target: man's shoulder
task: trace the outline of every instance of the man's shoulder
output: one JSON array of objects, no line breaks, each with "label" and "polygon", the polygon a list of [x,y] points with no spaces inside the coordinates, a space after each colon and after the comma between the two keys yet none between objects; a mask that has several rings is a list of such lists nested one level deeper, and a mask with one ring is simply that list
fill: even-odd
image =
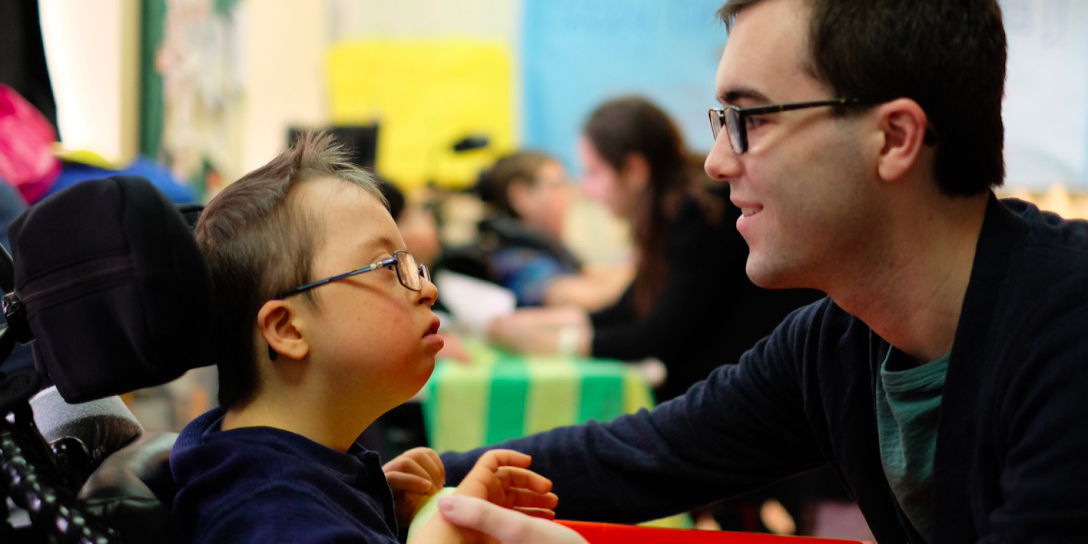
[{"label": "man's shoulder", "polygon": [[793,310],[782,322],[780,328],[790,331],[795,335],[810,336],[814,334],[825,334],[840,335],[845,330],[862,322],[856,317],[842,309],[835,302],[825,295]]},{"label": "man's shoulder", "polygon": [[1032,204],[1014,199],[1004,199],[1000,202],[1016,219],[1023,228],[1022,244],[1011,243],[1007,249],[1013,272],[1006,280],[1005,293],[1025,292],[1033,305],[1049,300],[1061,306],[1088,305],[1088,221],[1077,219],[1066,219],[1055,213],[1040,209]]},{"label": "man's shoulder", "polygon": [[853,354],[870,343],[872,331],[862,320],[844,310],[828,297],[824,297],[792,311],[761,344],[767,344],[760,350],[764,357],[780,358],[798,364],[813,364],[834,359],[836,355]]},{"label": "man's shoulder", "polygon": [[[985,251],[976,261],[977,270],[972,273],[972,281],[977,284],[965,303],[965,319],[977,320],[977,325],[968,325],[972,334],[987,338],[991,348],[1010,357],[1014,366],[1024,366],[1024,357],[1044,352],[1041,346],[1084,352],[1088,336],[1083,334],[1088,326],[1088,221],[1063,218],[1054,213],[1042,210],[1032,204],[1014,199],[1002,199],[999,211],[1006,210],[1013,230],[1000,226],[991,230],[990,239],[980,242],[980,252]],[[1061,360],[1052,355],[1038,359],[1040,363]]]},{"label": "man's shoulder", "polygon": [[1000,204],[1019,220],[1026,230],[1026,243],[1033,245],[1040,245],[1070,251],[1072,255],[1079,255],[1083,258],[1088,258],[1088,221],[1081,219],[1067,219],[1054,212],[1041,209],[1033,204],[1014,198],[1000,199]]}]

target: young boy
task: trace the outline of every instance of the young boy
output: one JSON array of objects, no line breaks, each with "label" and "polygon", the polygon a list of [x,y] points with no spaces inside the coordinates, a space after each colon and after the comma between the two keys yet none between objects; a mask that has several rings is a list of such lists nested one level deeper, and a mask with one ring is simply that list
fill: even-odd
[{"label": "young boy", "polygon": [[[182,431],[171,456],[171,469],[178,488],[174,509],[187,542],[397,542],[398,528],[412,518],[421,498],[442,487],[444,476],[436,455],[427,451],[404,456],[390,475],[398,491],[397,504],[375,453],[353,444],[360,433],[383,413],[410,398],[428,379],[443,341],[438,337],[439,322],[430,309],[438,294],[425,269],[403,250],[405,244],[371,175],[351,165],[327,135],[306,135],[277,158],[224,189],[205,209],[195,232],[211,272],[217,304],[215,343],[220,380],[219,407],[197,418]],[[455,491],[530,512],[552,509],[556,501],[548,480],[527,470],[529,457],[506,450],[477,464],[475,474]],[[433,516],[415,539],[421,542],[460,542],[480,535],[454,528],[440,516]]]}]

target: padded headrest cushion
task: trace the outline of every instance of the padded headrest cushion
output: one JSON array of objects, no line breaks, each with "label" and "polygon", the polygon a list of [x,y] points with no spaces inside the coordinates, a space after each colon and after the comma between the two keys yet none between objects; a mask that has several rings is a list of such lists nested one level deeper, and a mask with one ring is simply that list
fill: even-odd
[{"label": "padded headrest cushion", "polygon": [[83,402],[171,381],[191,368],[211,364],[206,352],[212,306],[209,274],[191,231],[173,203],[145,179],[128,175],[78,183],[45,199],[18,216],[9,229],[15,264],[15,293],[26,305],[27,319],[35,339],[33,349],[36,366],[50,378],[68,402]]}]

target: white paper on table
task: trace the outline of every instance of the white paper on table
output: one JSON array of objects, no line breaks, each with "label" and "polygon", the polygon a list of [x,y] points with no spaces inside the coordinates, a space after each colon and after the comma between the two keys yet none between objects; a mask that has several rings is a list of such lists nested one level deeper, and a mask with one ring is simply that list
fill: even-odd
[{"label": "white paper on table", "polygon": [[516,306],[516,296],[512,291],[496,284],[465,275],[442,270],[436,273],[434,280],[439,292],[439,298],[455,319],[459,329],[469,334],[482,336],[491,320],[497,317],[512,313]]}]

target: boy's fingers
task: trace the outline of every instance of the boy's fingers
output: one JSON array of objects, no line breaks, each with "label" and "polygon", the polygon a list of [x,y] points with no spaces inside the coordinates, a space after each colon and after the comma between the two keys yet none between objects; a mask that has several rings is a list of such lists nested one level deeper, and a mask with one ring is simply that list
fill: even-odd
[{"label": "boy's fingers", "polygon": [[535,508],[554,509],[558,504],[558,498],[556,494],[552,493],[540,493],[525,489],[517,488],[505,490],[506,496],[506,506],[513,508],[518,507]]},{"label": "boy's fingers", "polygon": [[512,488],[524,488],[541,493],[546,493],[552,490],[552,484],[551,480],[539,474],[524,468],[503,466],[496,470],[496,475],[505,487]]},{"label": "boy's fingers", "polygon": [[463,494],[483,499],[490,499],[500,496],[503,490],[503,486],[500,481],[496,478],[494,473],[487,469],[482,467],[474,467],[456,488],[458,494]]},{"label": "boy's fingers", "polygon": [[393,473],[411,474],[427,479],[429,483],[428,489],[420,492],[440,490],[445,484],[444,466],[436,453],[428,448],[413,448],[383,466],[383,470],[388,476]]},{"label": "boy's fingers", "polygon": [[397,472],[407,474],[415,475],[420,477],[429,479],[429,475],[426,470],[414,459],[409,457],[405,457],[393,461],[383,467],[383,471],[390,472]]},{"label": "boy's fingers", "polygon": [[415,448],[420,451],[419,455],[415,457],[422,467],[427,472],[438,489],[444,486],[445,478],[444,466],[436,452],[428,448]]},{"label": "boy's fingers", "polygon": [[[388,470],[392,467],[402,471],[411,472],[426,475],[440,488],[444,485],[445,477],[444,467],[436,452],[427,447],[419,447],[408,450],[382,468]],[[405,467],[412,467],[411,470]]]},{"label": "boy's fingers", "polygon": [[543,508],[515,507],[511,509],[533,517],[549,520],[555,520],[555,514],[554,510]]},{"label": "boy's fingers", "polygon": [[510,466],[526,468],[531,464],[531,457],[526,454],[512,450],[500,449],[486,451],[477,461],[476,466],[483,466],[496,471],[499,467],[506,466]]}]

